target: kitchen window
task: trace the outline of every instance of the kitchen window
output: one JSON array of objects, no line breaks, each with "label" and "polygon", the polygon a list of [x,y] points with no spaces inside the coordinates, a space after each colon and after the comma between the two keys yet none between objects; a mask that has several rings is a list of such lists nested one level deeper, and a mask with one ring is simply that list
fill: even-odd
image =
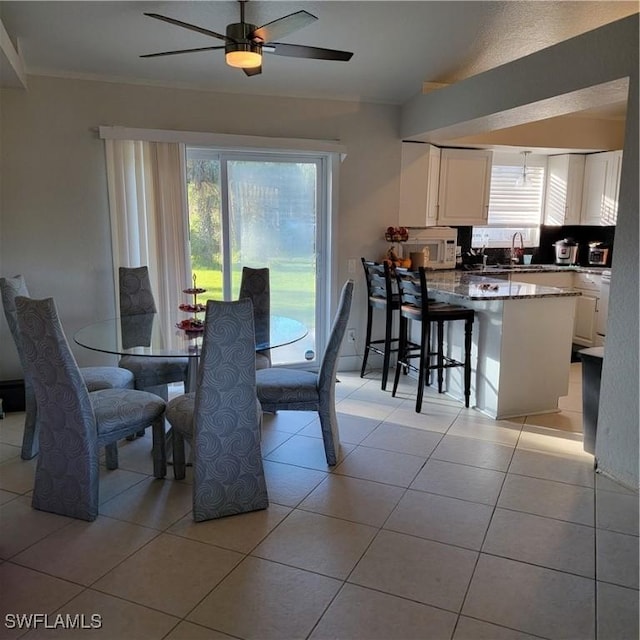
[{"label": "kitchen window", "polygon": [[473,227],[472,244],[474,248],[488,247],[501,248],[510,247],[514,232],[521,232],[526,247],[539,246],[539,227],[541,223],[544,187],[547,160],[546,156],[527,154],[525,166],[523,154],[495,152],[493,160],[488,215],[488,226]]}]

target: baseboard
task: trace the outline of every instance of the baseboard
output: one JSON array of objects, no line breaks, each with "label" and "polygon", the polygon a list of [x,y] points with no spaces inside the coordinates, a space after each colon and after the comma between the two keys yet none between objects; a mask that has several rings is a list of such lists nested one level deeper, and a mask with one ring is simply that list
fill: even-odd
[{"label": "baseboard", "polygon": [[0,381],[0,399],[2,399],[2,410],[5,412],[16,412],[25,410],[25,401],[24,380],[8,380],[4,381]]},{"label": "baseboard", "polygon": [[357,355],[341,355],[339,359],[338,366],[338,371],[360,371],[362,364],[362,357]]}]

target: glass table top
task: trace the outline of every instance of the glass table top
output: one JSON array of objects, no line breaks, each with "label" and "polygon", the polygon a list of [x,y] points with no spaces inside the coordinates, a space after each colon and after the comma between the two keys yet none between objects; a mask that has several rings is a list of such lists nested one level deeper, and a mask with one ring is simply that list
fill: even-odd
[{"label": "glass table top", "polygon": [[[79,330],[74,336],[74,341],[83,347],[97,351],[121,355],[134,355],[155,357],[170,357],[199,356],[202,344],[202,334],[190,335],[173,325],[169,330],[161,321],[159,315],[154,313],[112,318],[94,323]],[[256,345],[257,351],[283,346],[300,340],[307,335],[308,329],[304,324],[292,318],[278,315],[270,315],[270,336],[257,336]]]}]

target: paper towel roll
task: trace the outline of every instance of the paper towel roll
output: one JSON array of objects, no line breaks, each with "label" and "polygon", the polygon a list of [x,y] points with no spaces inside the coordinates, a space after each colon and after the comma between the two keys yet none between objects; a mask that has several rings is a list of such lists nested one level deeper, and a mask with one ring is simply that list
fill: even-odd
[{"label": "paper towel roll", "polygon": [[426,257],[424,251],[420,251],[418,252],[410,252],[411,266],[412,269],[417,269],[425,266],[425,261]]}]

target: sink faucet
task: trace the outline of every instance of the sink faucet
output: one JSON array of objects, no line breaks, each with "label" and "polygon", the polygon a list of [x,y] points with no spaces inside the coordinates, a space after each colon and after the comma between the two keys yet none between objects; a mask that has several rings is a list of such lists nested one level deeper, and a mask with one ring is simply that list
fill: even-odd
[{"label": "sink faucet", "polygon": [[[520,258],[524,253],[524,245],[523,234],[518,231],[513,234],[512,238],[512,242],[510,258],[512,263],[516,264],[520,262]],[[517,236],[520,236],[520,247],[518,248],[515,247],[516,239]]]}]

